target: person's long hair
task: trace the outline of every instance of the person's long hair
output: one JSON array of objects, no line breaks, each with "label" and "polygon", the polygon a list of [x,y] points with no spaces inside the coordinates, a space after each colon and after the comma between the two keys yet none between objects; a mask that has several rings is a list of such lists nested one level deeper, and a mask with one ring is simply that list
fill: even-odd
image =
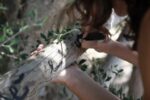
[{"label": "person's long hair", "polygon": [[75,0],[73,4],[69,9],[71,8],[71,11],[68,13],[72,13],[72,9],[74,10],[73,12],[78,13],[79,17],[80,15],[80,20],[82,27],[82,28],[88,26],[92,28],[92,29],[96,29],[99,30],[99,29],[109,18],[111,14],[112,10],[112,4],[111,0]]}]

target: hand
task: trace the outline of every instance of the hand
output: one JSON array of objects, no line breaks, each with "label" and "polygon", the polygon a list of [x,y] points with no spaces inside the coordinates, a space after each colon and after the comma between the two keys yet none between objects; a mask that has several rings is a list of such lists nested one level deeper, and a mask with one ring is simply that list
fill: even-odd
[{"label": "hand", "polygon": [[39,53],[44,52],[44,44],[40,44],[35,51],[32,52],[31,55],[30,59],[35,58]]},{"label": "hand", "polygon": [[85,49],[92,48],[99,52],[103,52],[108,53],[110,49],[111,45],[111,39],[107,39],[101,42],[99,41],[89,41],[83,40],[81,44],[81,47]]},{"label": "hand", "polygon": [[81,47],[85,49],[91,48],[96,49],[98,48],[98,41],[89,41],[83,40],[81,44]]},{"label": "hand", "polygon": [[[103,48],[103,46],[108,44],[110,40],[108,33],[109,34],[108,32],[107,34],[107,30],[102,29],[104,30],[101,32],[95,31],[87,33],[84,33],[83,35],[83,39],[81,45],[81,47],[86,49],[91,48],[93,48],[97,50],[99,47],[100,45],[102,48],[100,49],[104,49]],[[103,34],[103,31],[105,32],[106,34]]]}]

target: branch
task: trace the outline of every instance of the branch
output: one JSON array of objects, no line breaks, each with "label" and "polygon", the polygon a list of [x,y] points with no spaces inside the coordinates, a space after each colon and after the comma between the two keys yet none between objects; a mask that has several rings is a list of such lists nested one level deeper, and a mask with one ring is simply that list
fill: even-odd
[{"label": "branch", "polygon": [[42,25],[40,24],[34,24],[30,26],[28,25],[25,26],[20,29],[19,32],[18,32],[12,36],[2,43],[1,42],[0,47],[4,46],[5,44],[9,42],[17,36],[26,31],[33,30],[31,29],[36,29],[40,30],[42,27]]},{"label": "branch", "polygon": [[[3,78],[0,77],[0,95],[2,95],[1,93],[9,94],[6,96],[9,97],[14,97],[10,99],[16,99],[16,97],[20,97],[19,98],[21,97],[17,95],[20,93],[25,93],[27,92],[26,98],[28,99],[32,97],[32,99],[38,95],[35,93],[39,92],[39,88],[45,84],[49,84],[50,80],[62,70],[69,66],[70,66],[70,64],[74,63],[81,54],[82,53],[80,49],[76,46],[75,42],[77,38],[77,36],[80,31],[76,30],[75,31],[67,35],[67,37],[62,41],[58,43],[55,43],[51,44],[44,49],[44,52],[40,52],[42,53],[35,59],[28,61],[23,65],[19,67],[19,68],[9,72],[3,76]],[[9,90],[13,90],[13,94],[12,91]],[[12,96],[16,95],[15,96],[15,97]]]}]

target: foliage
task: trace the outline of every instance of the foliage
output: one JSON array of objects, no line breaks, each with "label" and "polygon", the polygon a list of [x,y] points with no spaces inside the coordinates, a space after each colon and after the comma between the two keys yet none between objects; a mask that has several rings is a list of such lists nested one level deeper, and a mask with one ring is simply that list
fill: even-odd
[{"label": "foliage", "polygon": [[[8,23],[1,25],[0,30],[1,34],[0,35],[0,61],[5,63],[1,63],[0,67],[1,69],[0,73],[5,73],[9,68],[6,67],[9,66],[7,62],[7,64],[4,62],[8,61],[13,60],[16,65],[20,63],[21,61],[26,60],[29,56],[29,54],[24,53],[20,52],[23,51],[24,48],[20,48],[19,46],[22,41],[20,37],[21,33],[25,33],[23,32],[33,27],[26,25],[22,22],[17,22],[19,23],[14,23],[14,25],[11,25]],[[47,32],[49,33],[42,33],[40,34],[41,38],[42,39],[48,44],[52,43],[53,41],[57,39],[58,41],[56,42],[59,42],[65,39],[66,35],[70,33],[73,30],[71,29],[78,28],[79,26],[79,24],[76,24],[69,27],[67,27],[62,30],[51,30]],[[35,24],[35,26],[39,26],[40,25],[42,27],[46,19],[45,19],[39,23]],[[39,40],[37,40],[37,44],[39,44],[42,42]]]},{"label": "foliage", "polygon": [[0,2],[0,11],[2,12],[8,9]]},{"label": "foliage", "polygon": [[[1,24],[1,20],[3,20],[1,16],[3,16],[3,13],[8,9],[5,7],[0,3],[0,42],[0,74],[2,74],[9,70],[8,65],[9,67],[9,61],[12,60],[16,63],[18,63],[21,61],[26,59],[29,55],[24,53],[20,53],[23,49],[24,48],[19,48],[18,46],[21,40],[19,35],[15,35],[19,32],[21,32],[31,27],[29,26],[24,24],[24,22],[20,22],[16,23],[13,25],[11,25],[8,23]],[[112,78],[106,71],[102,66],[103,62],[103,60],[101,59],[93,59],[93,63],[92,67],[91,76],[93,76],[93,79],[98,82],[104,87],[110,91],[114,94],[120,97],[121,99],[126,100],[133,100],[133,97],[131,96],[127,97],[122,93],[123,88],[121,88],[118,90],[115,89],[115,87],[109,86],[108,86],[104,83],[111,81],[112,79]],[[49,30],[47,34],[43,33],[40,34],[41,38],[48,44],[52,43],[56,38],[58,41],[59,42],[63,40],[67,34],[69,34],[72,29],[76,28],[80,29],[80,26],[77,22],[77,24],[67,27],[62,30],[55,30],[57,31]],[[47,18],[48,17],[46,17],[40,21],[37,20],[37,15],[38,15],[36,10],[32,10],[29,13],[30,18],[31,16],[31,20],[34,20],[38,26],[42,27],[45,22],[46,22]],[[87,60],[83,59],[79,62],[80,68],[84,71],[85,71],[89,68],[88,67],[85,63],[86,61]],[[111,67],[112,70],[111,71],[117,76],[124,71],[121,69],[117,70],[117,65]],[[39,40],[37,40],[37,44],[39,44],[42,42]],[[9,40],[8,42],[4,43],[4,42],[8,40]],[[15,36],[14,38],[10,38],[14,36]],[[64,92],[65,94],[65,89]]]},{"label": "foliage", "polygon": [[7,68],[8,64],[8,63],[5,62],[8,61],[13,60],[17,61],[19,60],[18,53],[20,50],[18,50],[18,45],[20,41],[20,38],[18,36],[13,39],[10,41],[4,44],[2,43],[7,40],[14,35],[15,35],[16,31],[18,31],[19,24],[18,26],[16,25],[15,27],[11,26],[7,23],[3,25],[1,25],[0,30],[0,45],[1,43],[0,48],[0,62],[2,62],[0,66],[0,73],[3,73],[8,70],[5,70],[9,68]]},{"label": "foliage", "polygon": [[[65,29],[59,30],[60,29],[56,30],[52,30],[48,31],[48,32],[46,36],[45,33],[41,33],[40,35],[42,39],[47,43],[45,44],[51,44],[54,40],[58,40],[56,41],[59,42],[65,39],[67,35],[73,31],[75,29],[80,29],[80,27],[79,23],[74,23],[76,24],[73,24],[64,28]],[[40,43],[39,39],[37,42]]]},{"label": "foliage", "polygon": [[[94,59],[90,62],[92,62],[92,69],[90,75],[91,77],[92,75],[92,78],[102,86],[111,92],[115,95],[119,97],[122,100],[135,100],[135,98],[131,96],[126,96],[123,91],[124,88],[122,87],[119,89],[115,89],[117,88],[111,85],[107,85],[107,82],[111,82],[112,80],[112,76],[108,73],[113,73],[116,75],[114,76],[119,76],[123,71],[123,69],[118,69],[118,65],[111,66],[110,72],[107,72],[106,68],[103,67],[104,63],[104,59],[100,59],[96,58],[98,59]],[[86,60],[85,59],[81,59],[78,64],[79,64],[79,65],[81,69],[81,70],[86,71],[88,69],[88,65],[85,64]],[[141,100],[140,98],[136,100]]]},{"label": "foliage", "polygon": [[[20,43],[22,43],[22,34],[26,33],[24,32],[33,29],[31,28],[42,27],[45,22],[46,22],[47,18],[47,17],[39,21],[37,21],[37,16],[36,11],[33,11],[31,10],[30,18],[35,20],[36,22],[35,24],[31,25],[31,26],[27,24],[24,20],[18,20],[20,19],[10,22],[8,22],[7,19],[8,19],[6,15],[7,8],[4,6],[2,1],[0,1],[0,63],[0,74],[4,74],[6,72],[10,69],[11,65],[18,66],[20,62],[21,62],[29,57],[29,54],[24,53],[22,52],[24,49],[21,45]],[[26,39],[29,37],[23,37]]]}]

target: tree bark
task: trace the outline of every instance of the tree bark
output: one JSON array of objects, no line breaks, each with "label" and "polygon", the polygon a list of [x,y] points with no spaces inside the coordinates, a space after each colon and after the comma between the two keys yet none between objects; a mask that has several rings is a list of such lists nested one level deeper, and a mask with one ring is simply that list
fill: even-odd
[{"label": "tree bark", "polygon": [[[57,74],[62,70],[69,66],[71,64],[75,62],[80,55],[82,50],[80,48],[79,49],[75,43],[76,42],[78,33],[80,33],[80,31],[78,30],[74,30],[69,34],[67,35],[63,41],[58,42],[57,40],[52,44],[51,44],[44,49],[44,53],[43,51],[36,59],[29,60],[24,64],[17,69],[16,69],[5,74],[0,80],[0,98],[4,98],[5,97],[9,99],[22,100],[26,98],[27,100],[32,97],[33,100],[34,95],[36,98],[36,92],[38,92],[42,86],[46,85],[44,84],[49,84],[50,80]],[[21,99],[16,99],[19,98]]]}]

